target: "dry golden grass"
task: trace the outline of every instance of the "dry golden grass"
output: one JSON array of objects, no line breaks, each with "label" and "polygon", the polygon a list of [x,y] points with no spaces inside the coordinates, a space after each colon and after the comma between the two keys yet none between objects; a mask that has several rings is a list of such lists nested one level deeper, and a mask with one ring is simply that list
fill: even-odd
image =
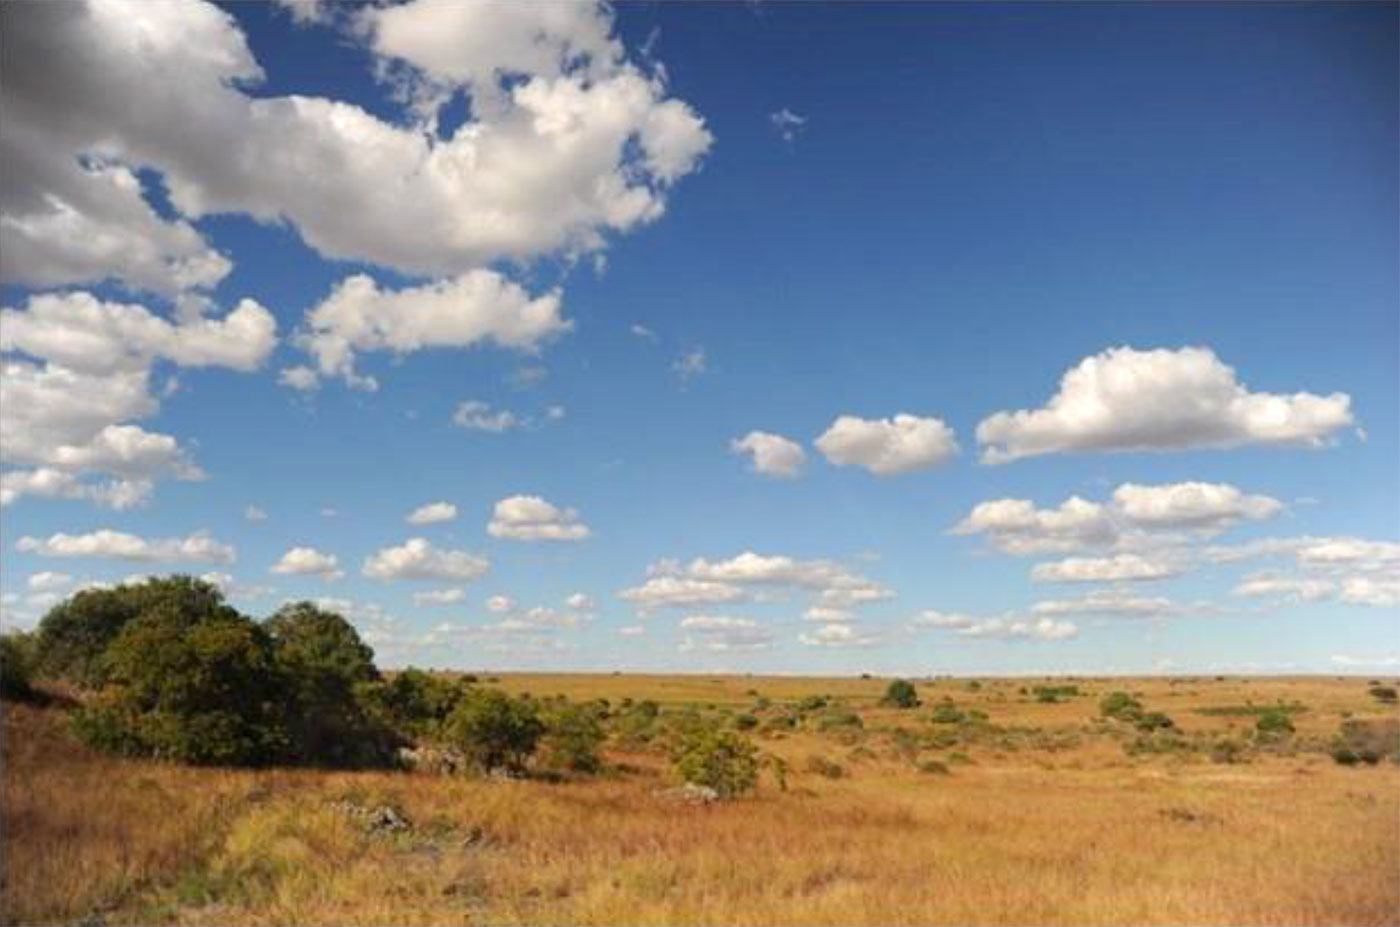
[{"label": "dry golden grass", "polygon": [[[9,923],[72,921],[99,912],[108,923],[275,924],[383,923],[658,924],[1400,924],[1400,769],[1392,765],[1343,769],[1319,752],[1264,756],[1238,767],[1178,756],[1127,756],[1116,742],[1091,736],[1067,751],[979,749],[950,775],[926,775],[878,748],[876,758],[853,762],[829,737],[809,732],[759,743],[793,762],[789,792],[766,784],[754,798],[711,807],[673,805],[655,793],[670,783],[663,760],[649,755],[613,755],[628,772],[586,781],[506,783],[399,773],[239,772],[188,769],[95,756],[70,742],[56,711],[4,705],[2,918]],[[1251,681],[1085,680],[1083,689],[1134,689],[1189,730],[1221,729],[1233,719],[1192,714],[1202,706],[1298,700],[1311,708],[1297,719],[1301,733],[1331,734],[1342,711],[1380,717],[1359,680],[1300,679]],[[747,704],[750,688],[779,699],[823,692],[872,701],[884,687],[879,680],[534,676],[500,679],[515,691]],[[946,694],[1002,723],[1053,729],[1085,725],[1096,712],[1097,697],[1050,705],[1019,700],[1020,680],[985,681],[980,692],[957,680],[919,686],[926,702]],[[366,834],[332,804],[343,799],[399,808],[415,826],[406,834]],[[841,760],[851,774],[837,780],[803,772],[813,753]],[[911,715],[872,707],[862,711],[869,730]]]}]

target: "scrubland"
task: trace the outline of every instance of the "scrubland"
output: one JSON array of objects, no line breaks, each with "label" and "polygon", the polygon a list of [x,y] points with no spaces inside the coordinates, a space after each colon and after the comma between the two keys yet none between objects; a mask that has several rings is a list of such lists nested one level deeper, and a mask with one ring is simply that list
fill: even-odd
[{"label": "scrubland", "polygon": [[[71,737],[62,707],[4,702],[0,910],[5,923],[360,924],[1400,924],[1400,768],[1392,760],[1341,766],[1328,750],[1344,719],[1392,723],[1397,709],[1370,696],[1367,679],[1004,679],[916,681],[922,705],[904,710],[879,706],[888,679],[520,674],[480,680],[518,694],[658,702],[662,714],[693,710],[744,729],[765,754],[765,773],[752,796],[708,804],[681,803],[664,794],[675,782],[667,758],[638,735],[612,732],[601,775],[534,777],[512,781],[400,771],[222,770],[114,757],[90,751]],[[1101,716],[1101,696],[1121,689],[1174,721],[1172,729],[1147,733]],[[1260,706],[1287,705],[1294,732],[1263,740],[1255,732]],[[391,807],[409,826],[377,830],[344,809]],[[1036,685],[1073,686],[1077,692],[1041,702]]]}]

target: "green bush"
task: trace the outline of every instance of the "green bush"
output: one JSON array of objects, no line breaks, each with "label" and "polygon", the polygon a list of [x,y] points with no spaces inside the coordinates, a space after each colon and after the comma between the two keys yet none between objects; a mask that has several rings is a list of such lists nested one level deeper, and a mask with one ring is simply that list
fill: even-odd
[{"label": "green bush", "polygon": [[736,730],[747,731],[757,728],[759,720],[755,715],[748,713],[743,713],[734,717],[733,722]]},{"label": "green bush", "polygon": [[935,707],[931,715],[931,722],[938,724],[959,724],[967,720],[967,716],[951,702],[944,702]]},{"label": "green bush", "polygon": [[1123,721],[1136,723],[1143,714],[1143,706],[1138,700],[1126,692],[1116,691],[1104,696],[1100,702],[1100,712],[1105,717]]},{"label": "green bush", "polygon": [[818,711],[826,708],[828,704],[827,696],[817,695],[805,697],[799,701],[796,707],[799,712],[805,712]]},{"label": "green bush", "polygon": [[880,703],[884,705],[904,709],[917,707],[920,703],[915,686],[909,681],[902,679],[895,679],[889,683],[884,696]]},{"label": "green bush", "polygon": [[32,684],[33,676],[33,641],[31,635],[19,633],[7,633],[0,636],[0,698],[19,700],[30,698],[33,694]]},{"label": "green bush", "polygon": [[595,710],[588,707],[563,704],[552,706],[545,715],[544,749],[550,766],[575,772],[596,773],[603,767],[599,749],[605,737],[605,733]]},{"label": "green bush", "polygon": [[466,678],[448,679],[413,668],[409,668],[394,674],[389,680],[359,682],[356,687],[356,698],[369,711],[397,730],[416,737],[435,736],[443,722],[469,687]]},{"label": "green bush", "polygon": [[946,763],[936,760],[928,760],[917,765],[920,772],[927,774],[946,775],[951,774],[951,769]]},{"label": "green bush", "polygon": [[1256,733],[1265,739],[1278,739],[1294,733],[1295,728],[1289,714],[1285,712],[1276,710],[1263,713],[1258,718],[1255,725]]},{"label": "green bush", "polygon": [[756,784],[758,768],[757,750],[750,742],[733,732],[702,728],[692,732],[679,743],[673,754],[675,768],[684,782],[713,788],[722,798],[730,798],[750,792]]},{"label": "green bush", "polygon": [[1380,702],[1390,704],[1396,703],[1400,698],[1396,688],[1392,686],[1372,685],[1368,690],[1369,694]]},{"label": "green bush", "polygon": [[1174,728],[1175,724],[1170,717],[1160,712],[1149,712],[1140,715],[1133,722],[1138,730],[1149,733],[1154,731]]},{"label": "green bush", "polygon": [[473,689],[462,698],[443,724],[444,740],[460,751],[484,773],[502,770],[512,773],[522,772],[544,732],[544,727],[533,703],[525,699],[516,699],[497,689]]}]

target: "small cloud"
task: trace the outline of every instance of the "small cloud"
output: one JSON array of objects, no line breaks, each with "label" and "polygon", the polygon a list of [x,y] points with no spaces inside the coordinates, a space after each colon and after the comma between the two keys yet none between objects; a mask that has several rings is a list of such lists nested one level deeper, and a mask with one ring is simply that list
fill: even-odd
[{"label": "small cloud", "polygon": [[414,525],[421,525],[437,523],[454,520],[458,514],[457,506],[449,502],[439,501],[420,506],[407,516],[406,521]]},{"label": "small cloud", "polygon": [[285,575],[316,575],[328,581],[339,579],[345,574],[339,569],[337,557],[331,554],[326,554],[310,547],[296,547],[287,551],[276,565],[270,569],[274,573]]},{"label": "small cloud", "polygon": [[459,404],[453,416],[453,423],[459,427],[470,430],[500,433],[518,427],[522,424],[515,414],[507,410],[493,410],[489,404],[478,400],[468,400]]},{"label": "small cloud", "polygon": [[707,368],[707,356],[704,347],[699,347],[681,354],[671,365],[671,369],[679,377],[683,384],[689,383],[694,378],[706,372]]},{"label": "small cloud", "polygon": [[771,125],[785,143],[792,144],[801,133],[807,122],[807,118],[796,113],[787,107],[783,108],[769,115]]},{"label": "small cloud", "polygon": [[532,388],[538,385],[548,377],[548,369],[539,365],[532,365],[519,368],[509,376],[509,384],[516,389],[522,390]]},{"label": "small cloud", "polygon": [[286,368],[280,372],[278,379],[279,384],[301,392],[315,391],[319,386],[319,377],[316,371],[304,364]]},{"label": "small cloud", "polygon": [[639,338],[646,340],[654,341],[658,340],[658,336],[649,328],[639,323],[633,323],[630,327],[631,334]]},{"label": "small cloud", "polygon": [[259,507],[254,505],[250,505],[246,507],[244,514],[245,519],[251,522],[257,522],[266,521],[269,517],[266,511]]}]

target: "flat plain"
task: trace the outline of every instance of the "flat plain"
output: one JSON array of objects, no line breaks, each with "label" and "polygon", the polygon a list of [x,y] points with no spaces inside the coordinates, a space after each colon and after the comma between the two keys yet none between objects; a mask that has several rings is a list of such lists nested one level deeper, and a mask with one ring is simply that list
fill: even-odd
[{"label": "flat plain", "polygon": [[[2,841],[4,923],[359,924],[1400,924],[1400,766],[1391,760],[1345,765],[1333,757],[1343,723],[1395,724],[1396,708],[1373,697],[1368,678],[1003,678],[915,680],[921,705],[901,710],[880,705],[888,679],[803,677],[501,674],[479,681],[518,694],[606,700],[613,711],[651,699],[666,717],[694,711],[743,728],[762,752],[765,772],[754,795],[694,805],[668,794],[677,783],[663,749],[613,731],[599,776],[537,776],[514,781],[402,771],[222,770],[116,758],[89,751],[71,738],[62,707],[4,703]],[[1103,695],[1125,691],[1173,723],[1150,734],[1102,716]],[[1265,739],[1256,730],[1262,710],[1282,705],[1294,731]],[[348,810],[392,808],[402,825],[371,827]]]}]

